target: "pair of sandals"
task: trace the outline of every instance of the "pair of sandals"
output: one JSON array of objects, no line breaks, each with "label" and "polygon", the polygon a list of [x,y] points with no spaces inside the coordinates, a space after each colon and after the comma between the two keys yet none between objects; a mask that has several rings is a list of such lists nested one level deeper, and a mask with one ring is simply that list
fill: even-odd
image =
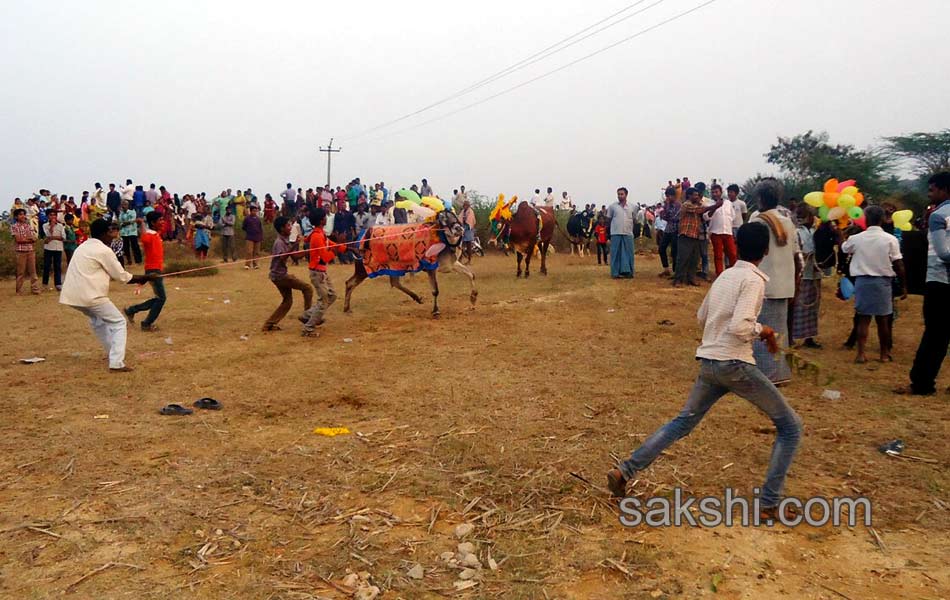
[{"label": "pair of sandals", "polygon": [[[193,409],[184,407],[178,404],[170,404],[159,410],[160,414],[168,416],[183,416],[193,414]],[[222,406],[220,402],[210,397],[204,397],[192,403],[195,408],[207,410],[221,410]]]}]

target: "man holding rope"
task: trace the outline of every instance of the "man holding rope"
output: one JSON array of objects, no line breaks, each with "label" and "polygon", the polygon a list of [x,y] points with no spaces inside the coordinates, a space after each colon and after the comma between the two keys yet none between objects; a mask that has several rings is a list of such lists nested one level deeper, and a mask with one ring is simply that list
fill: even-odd
[{"label": "man holding rope", "polygon": [[110,223],[100,218],[90,224],[90,238],[76,249],[67,271],[60,297],[60,303],[72,307],[89,317],[91,327],[108,354],[110,372],[128,372],[134,369],[125,364],[126,341],[127,337],[126,318],[108,298],[110,279],[130,284],[141,284],[155,280],[155,275],[135,276],[124,270],[110,246],[119,234],[119,225],[115,222]]}]

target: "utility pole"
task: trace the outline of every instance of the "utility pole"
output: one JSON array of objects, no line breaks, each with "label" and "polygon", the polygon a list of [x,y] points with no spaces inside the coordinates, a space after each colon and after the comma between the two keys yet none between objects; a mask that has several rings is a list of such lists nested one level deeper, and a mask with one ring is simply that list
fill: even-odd
[{"label": "utility pole", "polygon": [[332,148],[333,138],[331,138],[327,148],[321,147],[319,149],[320,152],[327,152],[327,187],[330,187],[331,177],[331,163],[332,153],[337,153],[341,152],[342,148],[340,147],[336,148]]}]

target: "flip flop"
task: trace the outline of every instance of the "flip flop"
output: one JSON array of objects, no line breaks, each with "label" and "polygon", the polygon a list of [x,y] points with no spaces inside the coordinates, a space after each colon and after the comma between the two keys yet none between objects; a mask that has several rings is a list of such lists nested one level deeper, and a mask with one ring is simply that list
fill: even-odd
[{"label": "flip flop", "polygon": [[159,413],[163,415],[176,416],[180,416],[189,415],[193,413],[193,409],[189,409],[177,404],[170,404],[160,409]]},{"label": "flip flop", "polygon": [[221,410],[222,406],[218,401],[212,398],[208,397],[204,397],[194,402],[192,405],[199,409],[214,410]]}]

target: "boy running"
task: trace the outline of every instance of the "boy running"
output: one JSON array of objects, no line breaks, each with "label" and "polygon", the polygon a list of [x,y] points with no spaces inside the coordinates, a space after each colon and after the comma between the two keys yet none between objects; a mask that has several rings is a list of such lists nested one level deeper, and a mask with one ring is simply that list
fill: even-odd
[{"label": "boy running", "polygon": [[163,268],[164,247],[161,234],[156,231],[163,216],[157,212],[153,211],[148,213],[144,219],[138,219],[140,230],[139,236],[145,256],[145,272],[147,276],[152,275],[151,284],[155,297],[139,304],[125,308],[124,313],[130,323],[134,323],[134,315],[139,312],[148,311],[148,314],[141,324],[141,330],[145,332],[158,331],[154,324],[161,312],[166,301],[166,296],[162,274]]},{"label": "boy running", "polygon": [[667,448],[692,430],[719,399],[730,392],[748,400],[768,416],[776,427],[777,434],[760,499],[762,517],[775,519],[785,479],[798,446],[801,434],[801,420],[779,391],[755,365],[752,344],[757,338],[765,341],[772,353],[778,352],[778,345],[774,330],[756,321],[764,300],[767,277],[757,266],[769,250],[769,229],[761,222],[742,225],[738,233],[738,249],[739,259],[733,268],[727,270],[715,281],[698,312],[698,318],[704,329],[702,341],[695,355],[701,363],[699,375],[683,409],[678,416],[650,436],[632,455],[607,474],[608,488],[615,497],[625,497],[627,483],[637,472],[646,468]]},{"label": "boy running", "polygon": [[329,243],[325,233],[326,217],[325,209],[316,208],[313,213],[311,221],[313,229],[308,238],[310,279],[319,299],[313,306],[300,317],[304,324],[302,333],[304,337],[316,337],[315,327],[323,324],[325,311],[334,303],[337,297],[334,287],[327,273],[327,265],[344,246]]}]

